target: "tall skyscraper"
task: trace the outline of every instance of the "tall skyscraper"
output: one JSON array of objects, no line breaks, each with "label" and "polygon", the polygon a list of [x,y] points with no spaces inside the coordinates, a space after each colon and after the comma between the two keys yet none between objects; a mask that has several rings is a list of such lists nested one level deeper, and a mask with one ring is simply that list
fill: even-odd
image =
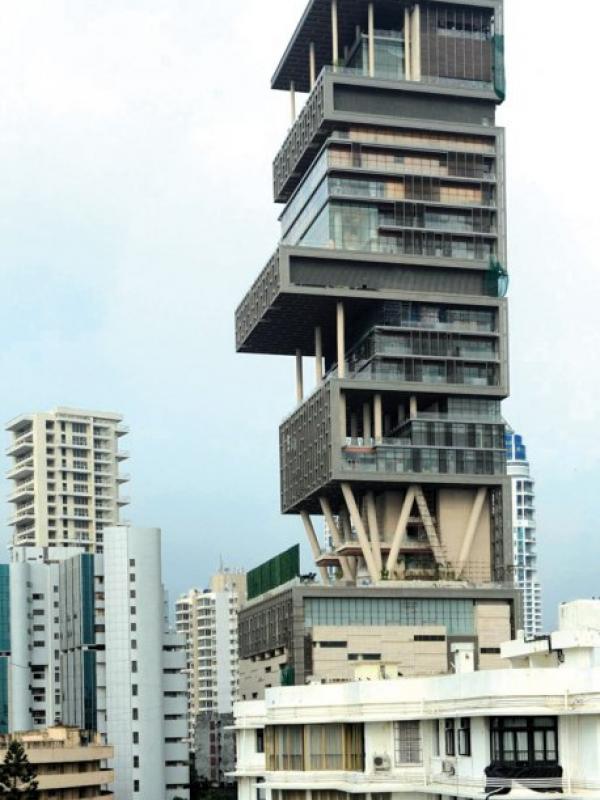
[{"label": "tall skyscraper", "polygon": [[[104,690],[101,696],[105,697],[105,724],[108,741],[115,746],[115,773],[114,792],[117,799],[171,800],[189,797],[189,768],[187,743],[187,693],[183,637],[169,631],[164,613],[164,591],[161,575],[161,533],[159,529],[116,526],[107,529],[104,559],[104,632],[105,650]],[[102,673],[98,674],[98,684],[102,685]]]},{"label": "tall skyscraper", "polygon": [[[280,244],[235,313],[237,351],[294,357],[296,407],[280,427],[281,506],[283,513],[300,516],[324,584],[329,582],[328,567],[334,566],[337,580],[328,595],[293,598],[305,608],[305,625],[346,624],[440,624],[450,637],[453,602],[483,610],[490,601],[509,603],[506,587],[512,578],[512,539],[501,402],[508,394],[508,342],[503,130],[495,125],[496,106],[504,99],[502,0],[476,0],[411,2],[310,0],[271,81],[273,89],[290,91],[293,123],[274,162],[274,197],[282,206]],[[278,652],[285,635],[261,635],[254,618],[267,609],[256,603],[241,613],[242,655],[256,666],[271,652],[293,664],[298,681],[312,668],[296,643],[293,655]],[[323,517],[332,535],[332,549],[322,552],[313,517]],[[315,390],[305,393],[304,366],[309,358],[314,366]],[[483,628],[469,622],[454,629],[477,640]],[[510,638],[509,616],[498,613],[497,635]],[[477,648],[481,664],[499,648],[488,645]],[[296,92],[310,93],[298,115],[295,111]],[[373,606],[393,599],[394,612]]]},{"label": "tall skyscraper", "polygon": [[57,547],[80,547],[89,552],[102,552],[104,529],[119,522],[119,509],[129,501],[119,493],[120,487],[129,477],[119,472],[119,464],[129,456],[117,447],[119,438],[128,432],[119,414],[59,408],[49,412],[20,415],[6,426],[13,438],[6,452],[13,461],[7,476],[13,483],[13,489],[9,497],[13,512],[9,521],[13,531],[12,546]]},{"label": "tall skyscraper", "polygon": [[522,436],[516,433],[511,429],[507,429],[506,442],[508,473],[512,482],[512,509],[514,568],[515,582],[522,594],[523,612],[523,626],[527,636],[534,636],[542,632],[542,612],[541,589],[538,577],[534,479],[531,476],[527,452]]},{"label": "tall skyscraper", "polygon": [[196,755],[196,769],[199,776],[215,783],[226,781],[226,773],[233,768],[233,740],[226,730],[232,722],[233,702],[237,699],[239,686],[238,667],[238,611],[246,596],[246,576],[244,570],[221,570],[210,580],[210,590],[202,591],[193,589],[178,598],[176,605],[176,629],[186,640],[188,687],[188,716],[190,748]]}]

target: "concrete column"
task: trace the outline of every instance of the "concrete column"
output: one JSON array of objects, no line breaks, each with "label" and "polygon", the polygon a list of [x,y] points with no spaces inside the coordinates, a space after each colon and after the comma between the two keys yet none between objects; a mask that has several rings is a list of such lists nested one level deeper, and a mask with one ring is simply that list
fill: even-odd
[{"label": "concrete column", "polygon": [[421,80],[421,33],[420,28],[421,24],[420,9],[418,2],[414,7],[411,17],[411,29],[410,33],[411,47],[411,80],[417,81]]},{"label": "concrete column", "polygon": [[417,400],[416,396],[410,396],[410,419],[412,420],[416,419],[418,415]]},{"label": "concrete column", "polygon": [[310,42],[309,49],[309,71],[310,89],[312,90],[316,80],[316,70],[315,47],[314,42]]},{"label": "concrete column", "polygon": [[484,487],[480,487],[474,501],[468,523],[460,553],[457,571],[457,577],[461,576],[469,557],[485,501],[487,497],[487,489]]},{"label": "concrete column", "polygon": [[374,437],[376,441],[380,441],[383,437],[382,403],[382,397],[379,393],[374,396]]},{"label": "concrete column", "polygon": [[374,584],[378,583],[379,577],[376,565],[370,545],[360,513],[350,484],[346,483],[342,483],[342,491],[353,523],[356,530],[364,559],[366,565],[371,579]]},{"label": "concrete column", "polygon": [[[305,511],[301,511],[301,516],[313,555],[315,562],[321,555],[321,549],[311,520],[309,514]],[[327,584],[329,580],[326,568],[323,565],[318,567],[323,583]]]},{"label": "concrete column", "polygon": [[[336,549],[342,546],[342,536],[334,518],[332,513],[331,506],[328,499],[320,496],[319,501],[326,521],[331,533],[334,549]],[[340,556],[340,565],[344,579],[350,581],[354,578],[346,557]]]},{"label": "concrete column", "polygon": [[338,46],[339,40],[338,27],[338,23],[337,0],[331,0],[331,19],[332,41],[332,58],[333,66],[337,66],[339,58]]},{"label": "concrete column", "polygon": [[386,568],[390,578],[393,578],[394,571],[397,563],[399,553],[415,498],[415,491],[414,487],[409,487],[406,493],[395,530],[390,551],[388,557]]},{"label": "concrete column", "polygon": [[296,350],[296,399],[297,403],[302,402],[304,394],[303,389],[303,371],[302,354],[300,350]]},{"label": "concrete column", "polygon": [[323,359],[322,336],[322,328],[319,326],[315,326],[315,375],[317,386],[323,381]]},{"label": "concrete column", "polygon": [[291,120],[292,126],[296,119],[296,109],[295,88],[295,84],[292,80],[290,83],[290,102]]},{"label": "concrete column", "polygon": [[347,434],[347,412],[346,397],[344,393],[340,391],[340,431],[342,443],[342,446],[344,446],[346,442]]},{"label": "concrete column", "polygon": [[352,411],[350,418],[350,434],[353,439],[358,439],[358,422],[356,413]]},{"label": "concrete column", "polygon": [[371,416],[371,408],[370,403],[366,402],[363,405],[363,438],[367,440],[371,439],[372,435]]},{"label": "concrete column", "polygon": [[337,350],[338,372],[338,376],[341,380],[346,377],[345,352],[345,322],[344,305],[342,301],[338,301],[337,306],[336,324],[337,328]]},{"label": "concrete column", "polygon": [[404,30],[405,52],[404,66],[405,72],[405,80],[411,80],[411,57],[410,53],[411,49],[410,26],[411,19],[409,6],[405,7],[404,20]]},{"label": "concrete column", "polygon": [[374,77],[375,73],[375,38],[374,7],[374,3],[369,1],[368,8],[368,73],[370,77]]},{"label": "concrete column", "polygon": [[371,491],[366,495],[367,509],[367,515],[370,539],[371,539],[374,557],[379,574],[381,574],[383,565],[382,561],[381,544],[380,535],[377,517],[376,506],[374,493]]}]

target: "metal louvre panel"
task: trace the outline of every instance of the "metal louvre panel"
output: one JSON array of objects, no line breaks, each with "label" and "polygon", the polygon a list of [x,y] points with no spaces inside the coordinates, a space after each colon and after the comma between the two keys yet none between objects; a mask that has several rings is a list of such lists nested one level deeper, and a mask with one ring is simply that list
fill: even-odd
[{"label": "metal louvre panel", "polygon": [[485,294],[483,274],[470,270],[449,270],[398,265],[382,265],[346,262],[330,263],[324,267],[323,262],[313,264],[304,261],[291,265],[291,281],[296,285],[381,290],[400,290],[410,292],[425,292],[479,296]]}]

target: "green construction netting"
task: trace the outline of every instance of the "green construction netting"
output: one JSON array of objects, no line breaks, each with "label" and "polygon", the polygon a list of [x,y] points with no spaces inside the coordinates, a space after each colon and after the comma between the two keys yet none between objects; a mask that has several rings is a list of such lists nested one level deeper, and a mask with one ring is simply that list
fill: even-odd
[{"label": "green construction netting", "polygon": [[248,572],[247,577],[247,593],[248,599],[252,599],[298,576],[300,572],[300,566],[299,545],[294,545],[293,547],[278,555]]}]

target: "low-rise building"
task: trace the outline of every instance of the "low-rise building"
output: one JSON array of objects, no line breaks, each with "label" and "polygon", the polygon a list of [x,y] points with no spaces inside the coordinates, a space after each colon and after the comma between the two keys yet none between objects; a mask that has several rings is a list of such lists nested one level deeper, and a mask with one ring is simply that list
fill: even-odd
[{"label": "low-rise building", "polygon": [[87,798],[91,800],[113,798],[113,793],[108,789],[114,778],[114,770],[106,768],[106,761],[114,756],[112,746],[103,744],[98,734],[93,735],[76,728],[58,725],[43,729],[38,729],[11,735],[0,735],[0,761],[4,759],[8,747],[12,739],[18,739],[23,745],[29,762],[36,768],[39,800],[73,800],[77,798]]},{"label": "low-rise building", "polygon": [[475,672],[470,658],[459,659],[455,675],[395,679],[396,669],[386,670],[381,664],[360,666],[355,680],[346,683],[268,688],[264,701],[239,702],[235,707],[239,800],[255,800],[258,792],[269,800],[364,800],[368,795],[375,800],[440,800],[487,797],[500,791],[514,800],[530,798],[540,790],[545,798],[600,798],[600,763],[597,757],[600,726],[600,601],[582,601],[561,605],[559,630],[550,636],[530,642],[521,637],[501,646],[505,669]]}]

